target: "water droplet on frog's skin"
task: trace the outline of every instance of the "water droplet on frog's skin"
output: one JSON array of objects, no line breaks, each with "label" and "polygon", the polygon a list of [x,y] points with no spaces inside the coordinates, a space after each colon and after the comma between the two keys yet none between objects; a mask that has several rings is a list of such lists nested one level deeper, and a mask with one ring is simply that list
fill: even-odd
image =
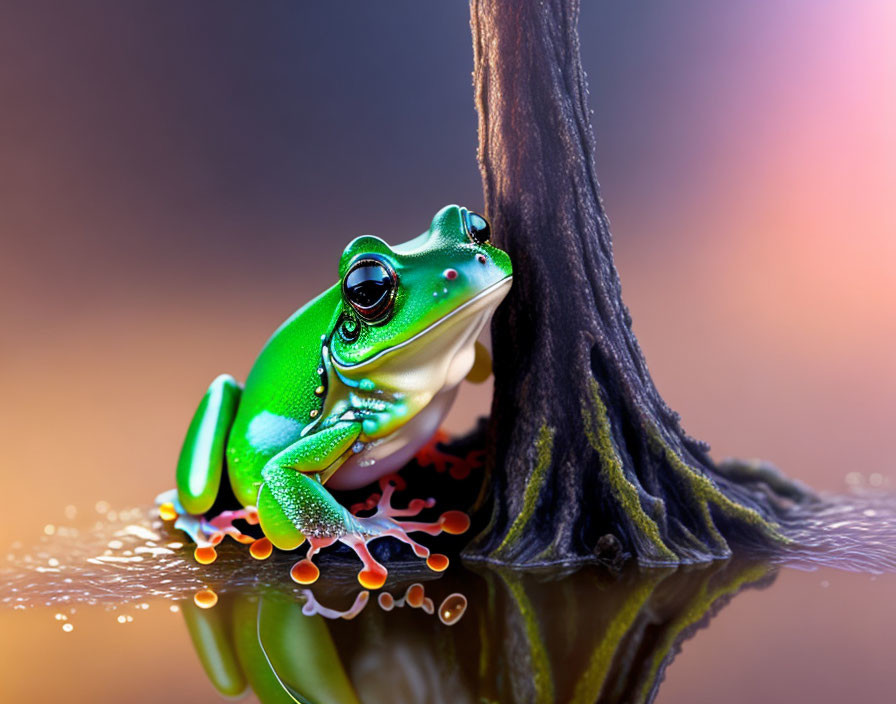
[{"label": "water droplet on frog's skin", "polygon": [[464,614],[467,607],[467,599],[463,594],[457,593],[453,593],[446,597],[439,606],[438,613],[438,617],[442,623],[449,626],[457,623]]}]

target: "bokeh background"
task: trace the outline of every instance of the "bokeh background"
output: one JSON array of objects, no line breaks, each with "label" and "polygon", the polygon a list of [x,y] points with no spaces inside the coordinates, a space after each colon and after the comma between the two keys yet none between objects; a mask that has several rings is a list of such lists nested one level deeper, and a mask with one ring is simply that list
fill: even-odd
[{"label": "bokeh background", "polygon": [[[4,498],[0,543],[31,540],[72,505],[83,513],[101,499],[119,507],[143,504],[172,484],[174,462],[186,424],[210,379],[224,370],[242,379],[269,333],[293,310],[334,281],[338,255],[351,236],[370,232],[395,243],[421,232],[440,206],[453,201],[481,208],[466,2],[293,2],[84,0],[74,3],[14,0],[0,7],[0,486]],[[625,298],[656,383],[689,432],[712,443],[715,456],[760,456],[822,490],[844,490],[847,482],[892,485],[896,373],[896,6],[888,0],[754,0],[633,3],[585,1],[580,26],[598,143],[597,168],[612,225]],[[488,408],[488,387],[465,390],[448,426],[459,431]],[[870,652],[861,660],[883,677],[886,664]],[[720,660],[725,647],[712,648],[704,656]]]}]

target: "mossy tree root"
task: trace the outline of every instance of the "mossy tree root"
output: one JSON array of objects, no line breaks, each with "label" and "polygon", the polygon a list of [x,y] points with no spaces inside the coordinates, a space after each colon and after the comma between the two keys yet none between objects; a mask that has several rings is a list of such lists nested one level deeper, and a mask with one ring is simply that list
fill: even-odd
[{"label": "mossy tree root", "polygon": [[475,99],[479,115],[479,159],[487,211],[497,244],[511,254],[516,282],[494,320],[495,391],[490,431],[493,450],[487,494],[477,504],[487,526],[465,551],[470,558],[525,565],[567,563],[597,559],[617,560],[621,551],[648,565],[703,561],[730,556],[734,542],[768,550],[788,542],[779,520],[793,502],[812,501],[810,492],[764,466],[732,463],[718,468],[708,456],[708,446],[688,436],[655,387],[632,329],[613,258],[609,224],[601,202],[593,158],[594,141],[577,37],[578,2],[571,0],[513,3],[500,0],[472,0]]}]

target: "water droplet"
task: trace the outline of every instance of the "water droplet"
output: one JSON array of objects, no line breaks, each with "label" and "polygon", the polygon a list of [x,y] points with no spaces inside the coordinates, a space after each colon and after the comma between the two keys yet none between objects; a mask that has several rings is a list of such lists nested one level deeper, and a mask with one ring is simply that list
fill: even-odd
[{"label": "water droplet", "polygon": [[446,625],[452,625],[458,622],[465,612],[468,603],[466,598],[463,594],[457,593],[453,593],[445,598],[440,605],[438,611],[438,615],[441,622]]},{"label": "water droplet", "polygon": [[70,623],[67,623],[63,624],[62,629],[65,632],[72,632],[74,628],[74,626]]}]

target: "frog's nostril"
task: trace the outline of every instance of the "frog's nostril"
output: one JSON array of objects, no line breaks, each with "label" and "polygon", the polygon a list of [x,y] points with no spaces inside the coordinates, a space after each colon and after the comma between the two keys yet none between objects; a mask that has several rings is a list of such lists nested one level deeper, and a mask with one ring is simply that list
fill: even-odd
[{"label": "frog's nostril", "polygon": [[485,255],[481,253],[479,253],[476,258],[481,264],[485,264],[487,263],[487,259]]},{"label": "frog's nostril", "polygon": [[443,272],[443,276],[445,279],[450,281],[456,279],[459,273],[453,268],[448,268]]}]

